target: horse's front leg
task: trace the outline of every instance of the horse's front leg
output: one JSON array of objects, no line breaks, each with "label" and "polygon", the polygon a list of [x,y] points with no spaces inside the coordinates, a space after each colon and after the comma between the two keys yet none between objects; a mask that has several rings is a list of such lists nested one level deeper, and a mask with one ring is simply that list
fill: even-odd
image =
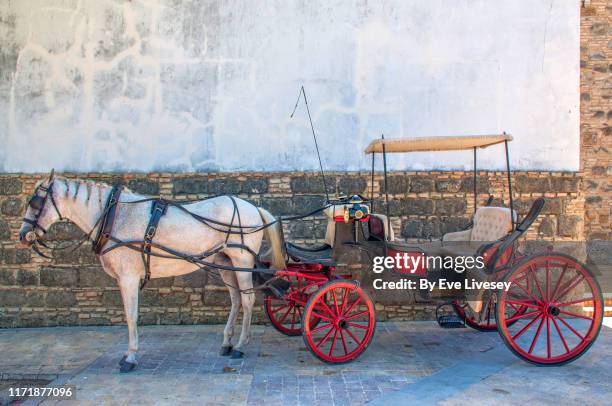
[{"label": "horse's front leg", "polygon": [[243,312],[242,331],[238,343],[233,349],[231,357],[234,358],[242,358],[244,355],[244,350],[250,339],[250,335],[252,312],[256,297],[253,289],[252,274],[244,272],[237,272],[238,285],[241,292],[240,294]]},{"label": "horse's front leg", "polygon": [[140,279],[138,275],[131,275],[119,274],[119,285],[123,302],[126,321],[128,329],[128,350],[124,357],[120,360],[120,372],[130,372],[137,366],[136,354],[138,350],[138,333],[137,329],[138,311],[138,305],[139,285]]},{"label": "horse's front leg", "polygon": [[[238,284],[235,273],[230,271],[220,270],[220,274],[229,291],[231,303],[231,308],[226,325],[224,329],[224,337],[222,346],[220,351],[220,355],[227,356],[231,354],[233,348],[231,342],[231,340],[234,334],[234,327],[240,308],[241,303],[240,294],[238,288]],[[228,260],[226,265],[232,265]]]}]

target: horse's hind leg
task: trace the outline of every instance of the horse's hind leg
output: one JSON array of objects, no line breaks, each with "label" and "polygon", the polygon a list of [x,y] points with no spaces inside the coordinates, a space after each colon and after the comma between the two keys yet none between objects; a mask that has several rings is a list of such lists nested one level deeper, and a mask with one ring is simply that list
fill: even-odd
[{"label": "horse's hind leg", "polygon": [[[240,308],[240,294],[238,288],[238,284],[235,273],[230,271],[220,270],[220,274],[229,291],[231,302],[231,308],[226,325],[224,329],[224,337],[222,346],[220,351],[220,355],[227,356],[231,354],[232,348],[231,340],[234,334],[234,327]],[[227,266],[232,264],[228,261]]]},{"label": "horse's hind leg", "polygon": [[[244,350],[250,339],[250,335],[252,312],[256,297],[253,289],[252,274],[245,272],[237,272],[238,285],[241,291],[240,295],[242,304],[243,314],[242,329],[239,341],[232,352],[231,358],[242,358],[244,355]],[[248,267],[248,264],[238,265],[234,262],[234,266],[241,267]]]},{"label": "horse's hind leg", "polygon": [[137,364],[136,355],[138,348],[138,333],[137,328],[138,310],[139,278],[137,275],[125,274],[120,274],[118,281],[123,302],[126,321],[128,329],[128,350],[126,354],[120,361],[120,372],[129,372],[135,368]]}]

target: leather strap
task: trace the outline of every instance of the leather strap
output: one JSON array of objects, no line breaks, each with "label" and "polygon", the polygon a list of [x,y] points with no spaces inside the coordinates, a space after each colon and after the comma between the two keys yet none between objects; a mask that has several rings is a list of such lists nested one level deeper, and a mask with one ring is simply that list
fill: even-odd
[{"label": "leather strap", "polygon": [[93,250],[99,256],[103,248],[110,239],[113,226],[115,220],[116,212],[122,189],[122,185],[114,185],[107,200],[104,217],[101,223],[95,241],[94,239]]},{"label": "leather strap", "polygon": [[157,230],[158,224],[161,218],[167,212],[168,203],[160,199],[153,202],[150,218],[146,229],[142,247],[142,257],[145,269],[145,277],[141,285],[140,289],[143,289],[145,285],[150,279],[150,268],[151,246],[152,242]]}]

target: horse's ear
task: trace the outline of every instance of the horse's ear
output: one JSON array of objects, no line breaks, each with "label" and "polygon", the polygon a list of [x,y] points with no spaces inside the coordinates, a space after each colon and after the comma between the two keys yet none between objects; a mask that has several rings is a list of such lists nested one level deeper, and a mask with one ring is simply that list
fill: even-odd
[{"label": "horse's ear", "polygon": [[52,168],[52,169],[49,176],[49,181],[52,181],[54,177],[54,168]]}]

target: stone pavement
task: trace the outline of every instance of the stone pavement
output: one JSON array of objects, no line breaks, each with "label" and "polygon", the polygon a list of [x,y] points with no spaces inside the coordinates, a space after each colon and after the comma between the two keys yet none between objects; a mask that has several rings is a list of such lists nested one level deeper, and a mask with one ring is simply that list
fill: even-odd
[{"label": "stone pavement", "polygon": [[[433,404],[456,405],[476,402],[480,404],[612,404],[612,329],[604,326],[597,342],[587,354],[576,362],[563,367],[541,368],[520,361],[504,347],[497,333],[481,333],[468,329],[443,330],[433,322],[379,322],[373,344],[357,361],[342,365],[327,365],[314,358],[305,347],[301,337],[285,337],[269,326],[254,326],[252,342],[244,359],[232,360],[218,355],[222,334],[222,325],[176,326],[141,326],[141,347],[138,370],[130,374],[119,374],[117,363],[127,345],[126,329],[119,327],[8,329],[0,330],[0,369],[3,379],[53,379],[59,384],[77,385],[77,400],[60,402],[47,400],[43,404],[140,404],[277,405],[354,405],[369,402],[373,404]],[[25,403],[37,404],[36,399]]]}]

